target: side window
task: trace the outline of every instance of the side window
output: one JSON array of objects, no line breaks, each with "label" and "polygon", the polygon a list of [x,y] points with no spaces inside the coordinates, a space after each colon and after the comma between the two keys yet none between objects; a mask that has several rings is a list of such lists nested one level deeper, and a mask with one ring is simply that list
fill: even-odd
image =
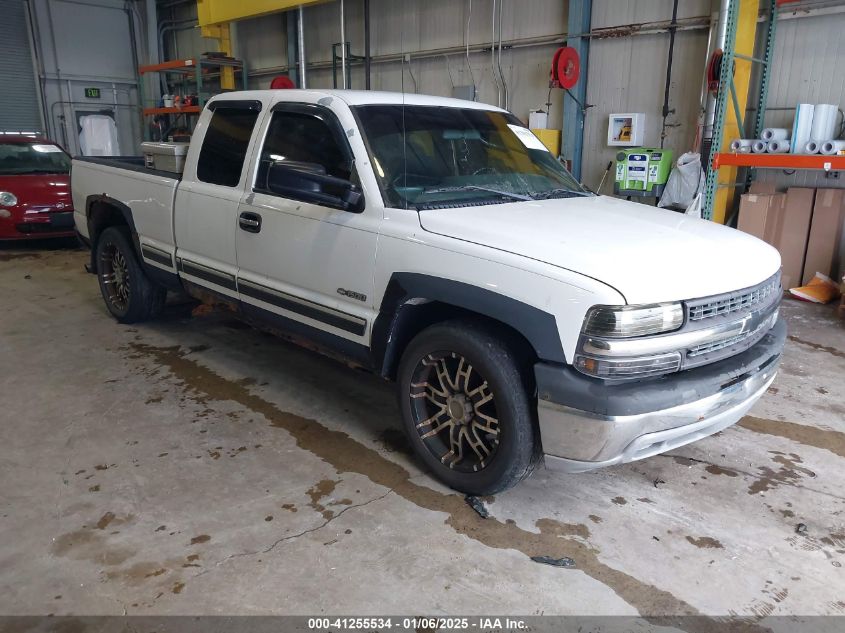
[{"label": "side window", "polygon": [[220,104],[214,111],[201,148],[197,168],[197,178],[203,182],[231,187],[238,184],[245,160],[252,132],[259,114],[257,110],[238,108],[228,108]]},{"label": "side window", "polygon": [[262,189],[265,185],[268,166],[272,163],[279,161],[296,164],[306,170],[323,172],[327,175],[347,180],[351,177],[352,162],[347,148],[342,147],[337,141],[332,128],[319,113],[308,113],[284,111],[278,111],[273,113],[262,150],[255,185]]}]

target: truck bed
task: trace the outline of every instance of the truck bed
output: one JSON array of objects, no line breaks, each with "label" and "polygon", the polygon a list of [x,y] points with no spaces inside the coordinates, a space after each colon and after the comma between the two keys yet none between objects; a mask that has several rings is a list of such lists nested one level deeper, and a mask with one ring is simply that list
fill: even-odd
[{"label": "truck bed", "polygon": [[151,174],[179,181],[181,181],[181,174],[149,168],[145,166],[145,160],[143,156],[114,156],[104,157],[82,156],[77,156],[72,159],[77,162],[84,162],[125,169],[147,174]]},{"label": "truck bed", "polygon": [[105,197],[131,208],[137,233],[145,237],[145,242],[169,252],[174,251],[173,218],[173,208],[176,192],[181,180],[181,174],[146,168],[143,156],[87,157],[73,157],[71,181],[76,227],[87,238],[87,214],[90,199]]}]

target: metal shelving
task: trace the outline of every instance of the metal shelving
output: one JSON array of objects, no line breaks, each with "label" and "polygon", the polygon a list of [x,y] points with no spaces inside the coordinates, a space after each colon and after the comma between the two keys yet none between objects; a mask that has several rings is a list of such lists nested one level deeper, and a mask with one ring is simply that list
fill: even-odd
[{"label": "metal shelving", "polygon": [[776,154],[721,153],[716,153],[712,162],[714,171],[723,166],[732,166],[754,168],[794,169],[806,169],[830,171],[845,171],[845,156],[828,155]]},{"label": "metal shelving", "polygon": [[[754,126],[748,138],[760,138],[763,129],[770,77],[772,73],[772,62],[778,7],[790,0],[767,0],[768,18],[765,29],[765,41],[760,59],[736,53],[735,48],[737,25],[737,17],[742,0],[730,0],[719,85],[716,100],[716,117],[714,123],[713,141],[707,163],[705,194],[702,216],[712,220],[715,197],[719,187],[737,188],[750,186],[755,169],[845,171],[845,156],[833,155],[731,153],[720,151],[724,141],[725,116],[730,100],[741,132],[744,128],[743,118],[739,108],[733,77],[734,60],[739,59],[761,64]],[[735,183],[717,183],[720,167],[734,167],[747,168],[744,177]]]},{"label": "metal shelving", "polygon": [[[143,107],[143,116],[151,116],[172,115],[178,117],[186,117],[199,114],[207,101],[219,91],[212,92],[206,89],[207,80],[219,77],[223,68],[231,68],[234,73],[240,74],[242,89],[247,89],[247,75],[246,68],[242,60],[226,57],[202,57],[180,60],[173,60],[153,65],[139,66],[139,74],[158,73],[180,76],[177,81],[169,82],[190,86],[191,90],[182,91],[197,94],[198,105],[193,105],[164,107],[156,106]],[[149,141],[150,129],[145,124],[145,136]]]},{"label": "metal shelving", "polygon": [[[736,187],[735,183],[720,186],[718,182],[719,166],[763,167],[763,164],[752,164],[744,162],[735,162],[727,156],[736,156],[738,161],[753,160],[762,155],[741,154],[731,155],[721,151],[724,140],[724,131],[729,100],[731,103],[740,133],[745,129],[744,122],[734,81],[735,59],[761,64],[760,82],[757,92],[756,115],[754,123],[754,138],[758,138],[763,128],[764,119],[772,61],[777,18],[777,7],[783,0],[768,0],[768,21],[766,27],[762,58],[756,58],[735,52],[741,0],[730,0],[727,14],[725,40],[723,45],[718,89],[716,96],[716,104],[712,142],[706,166],[706,174],[702,217],[712,220],[715,197],[719,186]],[[746,185],[750,180],[750,175],[746,175]]]}]

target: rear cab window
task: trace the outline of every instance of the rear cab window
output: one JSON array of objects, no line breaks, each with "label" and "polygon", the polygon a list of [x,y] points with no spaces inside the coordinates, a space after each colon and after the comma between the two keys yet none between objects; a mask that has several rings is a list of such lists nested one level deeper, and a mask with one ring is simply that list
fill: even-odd
[{"label": "rear cab window", "polygon": [[211,104],[213,113],[204,137],[197,164],[197,179],[207,183],[230,187],[237,187],[245,163],[252,133],[260,112],[261,104],[257,101],[219,101]]}]

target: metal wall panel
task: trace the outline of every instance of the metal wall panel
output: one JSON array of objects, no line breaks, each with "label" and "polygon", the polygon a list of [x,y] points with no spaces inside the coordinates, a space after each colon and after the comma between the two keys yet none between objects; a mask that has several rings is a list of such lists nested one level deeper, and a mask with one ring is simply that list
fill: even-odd
[{"label": "metal wall panel", "polygon": [[[587,102],[592,105],[586,113],[582,176],[588,186],[597,187],[608,162],[614,160],[618,148],[607,146],[607,129],[610,113],[641,112],[646,113],[646,129],[644,142],[646,146],[659,147],[662,119],[662,109],[669,40],[667,33],[592,40],[590,49],[589,76],[587,87]],[[698,31],[679,31],[676,35],[669,107],[676,110],[667,117],[665,148],[674,150],[677,156],[691,148],[695,137],[699,108],[699,98],[706,53],[708,35],[706,30]]]},{"label": "metal wall panel", "polygon": [[[471,73],[463,49],[467,40],[467,22],[469,18],[469,44],[490,45],[492,33],[492,0],[371,0],[372,56],[411,53],[410,64],[397,61],[372,64],[372,88],[384,90],[401,90],[404,81],[405,90],[421,92],[450,97],[452,85],[477,84],[479,102],[496,103],[497,93],[491,69],[490,51],[470,53]],[[544,107],[548,97],[548,77],[552,56],[560,41],[503,50],[502,65],[510,95],[510,109],[527,122],[529,110]],[[280,14],[242,21],[237,24],[238,54],[245,60],[250,71],[287,67],[285,17]],[[566,28],[566,0],[503,0],[503,40],[523,40],[564,34]],[[331,61],[331,44],[340,41],[339,2],[326,3],[304,7],[307,58],[310,63]],[[346,0],[346,30],[353,54],[363,55],[363,18],[361,0]],[[179,57],[185,57],[213,49],[213,43],[201,38],[196,30],[185,30],[178,34]],[[309,88],[332,87],[331,69],[309,70]],[[553,91],[549,125],[560,128],[562,119],[561,91]],[[252,78],[251,87],[267,88],[275,73],[268,71]],[[417,52],[453,47],[458,50],[447,55],[419,58]],[[351,88],[364,88],[362,67],[353,67]],[[177,18],[190,17],[179,12]]]},{"label": "metal wall panel", "polygon": [[[142,134],[136,70],[133,55],[129,13],[123,0],[29,0],[35,26],[35,41],[39,71],[42,77],[42,94],[48,135],[73,154],[79,153],[79,117],[94,113],[103,113],[113,117],[117,128],[121,153],[136,154]],[[84,90],[89,87],[101,90],[99,98],[88,98]]]},{"label": "metal wall panel", "polygon": [[0,0],[0,60],[0,85],[4,86],[0,94],[0,130],[18,130],[41,131],[43,127],[40,112],[40,106],[28,32],[28,18],[23,0]]},{"label": "metal wall panel", "polygon": [[[593,0],[592,28],[612,27],[671,19],[673,4],[673,0]],[[679,0],[677,17],[681,19],[710,14],[712,5],[711,0]]]},{"label": "metal wall panel", "polygon": [[[373,56],[411,52],[411,64],[389,63],[373,65],[373,89],[394,90],[407,89],[430,94],[450,95],[452,84],[469,84],[475,77],[480,101],[496,102],[489,52],[470,54],[471,74],[462,52],[428,59],[417,58],[416,52],[465,44],[470,0],[371,0]],[[584,182],[595,187],[616,151],[605,144],[608,115],[613,112],[640,111],[649,115],[646,144],[658,145],[669,36],[665,33],[592,40],[587,101],[592,105],[585,120]],[[779,21],[769,105],[792,107],[801,100],[843,104],[845,82],[845,37],[845,13]],[[678,154],[689,149],[695,136],[708,35],[706,29],[677,32],[670,99],[675,112],[669,116],[665,146]],[[510,109],[523,118],[546,101],[548,68],[556,44],[504,50],[502,60],[511,96]],[[279,68],[287,65],[284,15],[272,15],[238,23],[239,50],[251,70]],[[564,33],[566,24],[566,0],[504,0],[504,39],[522,39]],[[592,27],[603,28],[671,19],[673,0],[593,0]],[[331,61],[331,44],[340,40],[337,1],[305,8],[308,62]],[[492,23],[492,0],[473,0],[469,34],[470,44],[490,43]],[[787,185],[836,186],[840,183],[806,171],[793,175],[761,170],[759,178]],[[346,0],[347,30],[353,53],[363,53],[363,24],[360,1]],[[213,44],[193,30],[179,34],[179,52],[182,57],[212,49]],[[708,17],[714,4],[711,0],[680,0],[678,18]],[[315,70],[309,72],[310,87],[331,87],[331,70]],[[550,125],[561,126],[561,92],[553,91]],[[766,124],[789,126],[791,112],[769,111]],[[252,78],[253,87],[267,87],[274,74],[270,72]],[[363,71],[357,66],[352,73],[352,87],[363,87]]]}]

